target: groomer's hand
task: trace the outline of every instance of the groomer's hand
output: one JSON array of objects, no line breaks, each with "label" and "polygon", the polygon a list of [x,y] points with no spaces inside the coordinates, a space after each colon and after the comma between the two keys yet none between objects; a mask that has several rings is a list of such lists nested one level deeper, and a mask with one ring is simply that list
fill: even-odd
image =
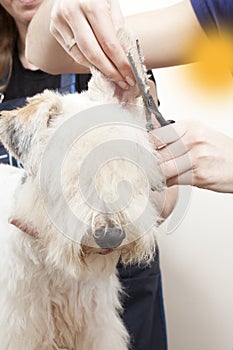
[{"label": "groomer's hand", "polygon": [[126,55],[117,37],[117,30],[123,26],[123,19],[118,0],[103,0],[99,1],[95,0],[55,0],[53,6],[51,14],[51,22],[50,31],[57,40],[77,63],[87,66],[94,65],[108,77],[122,88],[126,90],[134,84],[134,77]]},{"label": "groomer's hand", "polygon": [[166,178],[168,187],[176,184],[187,185],[191,185],[219,192],[233,193],[233,139],[219,132],[200,122],[182,121],[157,129],[151,132],[153,142],[161,157],[161,168]]}]

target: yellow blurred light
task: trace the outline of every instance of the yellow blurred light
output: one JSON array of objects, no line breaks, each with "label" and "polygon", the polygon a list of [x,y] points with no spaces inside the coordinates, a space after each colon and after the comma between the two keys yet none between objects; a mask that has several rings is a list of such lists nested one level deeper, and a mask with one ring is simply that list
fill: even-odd
[{"label": "yellow blurred light", "polygon": [[203,88],[210,92],[218,92],[224,90],[233,84],[233,37],[226,34],[222,35],[211,35],[208,40],[196,40],[193,44],[194,50],[192,50],[192,61],[198,61],[199,63],[193,66],[191,70],[191,77],[195,83],[199,88]]}]

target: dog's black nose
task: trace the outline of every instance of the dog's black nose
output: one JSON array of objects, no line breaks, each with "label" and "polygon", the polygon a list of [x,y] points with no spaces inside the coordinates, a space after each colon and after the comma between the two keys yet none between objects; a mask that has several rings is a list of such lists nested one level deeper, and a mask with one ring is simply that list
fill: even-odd
[{"label": "dog's black nose", "polygon": [[125,237],[125,231],[119,228],[107,228],[107,229],[103,226],[100,228],[95,230],[94,234],[94,238],[99,247],[103,249],[112,249],[118,247],[122,242]]}]

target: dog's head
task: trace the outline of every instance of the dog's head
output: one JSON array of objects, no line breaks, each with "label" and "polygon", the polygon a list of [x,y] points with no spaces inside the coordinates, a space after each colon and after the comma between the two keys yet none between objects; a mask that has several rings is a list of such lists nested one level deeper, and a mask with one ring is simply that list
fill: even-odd
[{"label": "dog's head", "polygon": [[6,147],[23,165],[25,169],[15,200],[15,207],[10,221],[22,230],[38,239],[41,245],[41,251],[48,260],[59,266],[67,265],[72,267],[85,258],[85,254],[99,253],[104,254],[117,250],[125,263],[152,259],[155,247],[155,227],[159,216],[154,199],[151,195],[152,191],[160,190],[163,186],[163,179],[158,166],[157,158],[145,129],[145,117],[141,101],[134,98],[135,91],[131,96],[134,105],[120,103],[114,85],[96,71],[88,92],[80,94],[62,95],[48,90],[29,99],[25,107],[11,111],[2,112],[0,119],[0,139]]}]

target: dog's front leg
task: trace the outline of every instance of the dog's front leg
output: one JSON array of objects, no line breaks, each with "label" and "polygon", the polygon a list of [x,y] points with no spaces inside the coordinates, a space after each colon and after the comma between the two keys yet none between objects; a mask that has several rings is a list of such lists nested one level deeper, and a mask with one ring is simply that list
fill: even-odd
[{"label": "dog's front leg", "polygon": [[[5,226],[5,231],[1,231],[0,238],[0,336],[0,350],[51,350],[52,338],[53,338],[51,322],[49,316],[49,309],[50,305],[48,297],[48,279],[46,276],[44,267],[37,259],[33,253],[33,249],[31,243],[32,239],[15,228],[6,223]],[[0,224],[0,228],[4,225]]]},{"label": "dog's front leg", "polygon": [[126,329],[119,314],[121,311],[121,306],[119,296],[121,290],[121,286],[117,277],[115,265],[117,260],[113,263],[111,255],[115,255],[113,253],[106,256],[98,255],[89,267],[89,271],[92,275],[87,277],[88,281],[85,287],[86,291],[82,288],[82,292],[85,293],[88,308],[85,311],[85,328],[83,328],[82,337],[82,350],[128,350],[129,337]]}]

